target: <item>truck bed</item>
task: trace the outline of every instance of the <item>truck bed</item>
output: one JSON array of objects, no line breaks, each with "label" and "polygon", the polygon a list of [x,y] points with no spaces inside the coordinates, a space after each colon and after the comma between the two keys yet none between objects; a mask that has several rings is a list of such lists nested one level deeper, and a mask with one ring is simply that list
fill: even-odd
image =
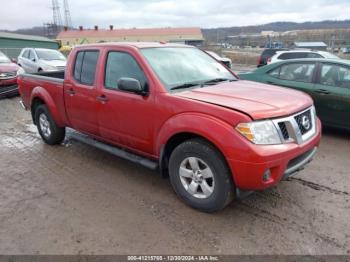
[{"label": "truck bed", "polygon": [[[51,72],[43,72],[32,74],[24,74],[19,76],[18,80],[19,90],[22,97],[23,102],[26,108],[30,108],[31,104],[31,96],[35,88],[39,93],[43,94],[47,92],[50,96],[52,100],[55,104],[60,113],[61,117],[64,117],[65,113],[64,106],[64,91],[63,84],[65,75],[65,71],[55,71]],[[45,90],[45,92],[39,90]]]}]

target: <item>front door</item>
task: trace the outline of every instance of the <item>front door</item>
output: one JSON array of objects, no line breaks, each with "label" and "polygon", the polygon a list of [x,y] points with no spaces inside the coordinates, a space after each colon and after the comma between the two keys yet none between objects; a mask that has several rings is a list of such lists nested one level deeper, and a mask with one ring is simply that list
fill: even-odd
[{"label": "front door", "polygon": [[97,108],[97,99],[96,101],[97,93],[95,82],[96,69],[99,55],[99,51],[90,50],[86,51],[81,51],[77,53],[72,76],[67,78],[72,80],[65,80],[64,85],[64,92],[66,111],[71,127],[77,130],[94,135],[98,135]]},{"label": "front door", "polygon": [[111,51],[106,55],[105,64],[105,77],[101,88],[99,88],[99,111],[98,118],[101,137],[105,138],[117,144],[133,150],[153,154],[153,124],[155,115],[154,110],[152,90],[149,90],[149,95],[143,95],[119,90],[117,82],[121,77],[133,78],[139,81],[144,89],[148,89],[149,83],[143,71],[132,55],[125,52]]}]

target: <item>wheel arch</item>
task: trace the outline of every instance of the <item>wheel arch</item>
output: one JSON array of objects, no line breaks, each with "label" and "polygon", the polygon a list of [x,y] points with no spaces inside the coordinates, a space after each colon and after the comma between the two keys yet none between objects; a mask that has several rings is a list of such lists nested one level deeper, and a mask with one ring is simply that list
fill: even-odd
[{"label": "wheel arch", "polygon": [[31,94],[31,100],[30,98],[31,104],[30,106],[32,115],[35,125],[35,118],[34,120],[35,111],[37,107],[43,104],[46,105],[54,120],[58,126],[63,127],[65,126],[63,120],[60,115],[57,107],[56,104],[53,99],[49,93],[45,88],[38,86],[33,89],[33,90]]},{"label": "wheel arch", "polygon": [[[158,150],[160,171],[163,176],[167,176],[168,167],[170,155],[177,146],[187,140],[196,138],[201,139],[215,148],[223,158],[227,166],[231,171],[231,176],[234,183],[234,177],[233,172],[227,160],[228,159],[227,150],[225,143],[228,137],[234,138],[232,135],[233,131],[233,127],[229,126],[229,124],[220,120],[203,115],[196,115],[199,117],[194,117],[192,114],[183,116],[169,120],[162,128],[157,142]],[[188,128],[188,121],[193,124],[189,126],[193,126],[197,128]],[[221,130],[221,134],[216,131]],[[174,126],[178,126],[175,130]],[[196,125],[197,123],[201,125]]]}]

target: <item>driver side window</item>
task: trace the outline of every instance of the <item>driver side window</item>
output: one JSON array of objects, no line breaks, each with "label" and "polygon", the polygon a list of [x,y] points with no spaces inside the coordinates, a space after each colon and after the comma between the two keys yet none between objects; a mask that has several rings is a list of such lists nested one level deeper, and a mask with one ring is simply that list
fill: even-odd
[{"label": "driver side window", "polygon": [[108,53],[108,56],[106,64],[105,75],[105,87],[108,89],[118,89],[118,80],[121,78],[133,78],[139,81],[143,89],[147,85],[147,81],[145,76],[142,70],[138,64],[133,57],[129,54],[124,52],[119,52],[113,51]]}]

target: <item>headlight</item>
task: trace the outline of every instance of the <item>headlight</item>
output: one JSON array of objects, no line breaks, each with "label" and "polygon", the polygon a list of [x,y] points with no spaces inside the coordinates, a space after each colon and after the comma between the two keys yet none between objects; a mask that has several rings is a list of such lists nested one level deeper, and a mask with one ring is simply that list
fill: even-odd
[{"label": "headlight", "polygon": [[236,126],[236,130],[250,141],[255,144],[264,145],[281,144],[282,142],[276,128],[273,123],[272,121],[268,120],[264,121],[259,121],[246,123],[242,123]]},{"label": "headlight", "polygon": [[17,73],[17,76],[25,73],[24,69],[22,68],[20,68],[18,69],[16,75]]}]

